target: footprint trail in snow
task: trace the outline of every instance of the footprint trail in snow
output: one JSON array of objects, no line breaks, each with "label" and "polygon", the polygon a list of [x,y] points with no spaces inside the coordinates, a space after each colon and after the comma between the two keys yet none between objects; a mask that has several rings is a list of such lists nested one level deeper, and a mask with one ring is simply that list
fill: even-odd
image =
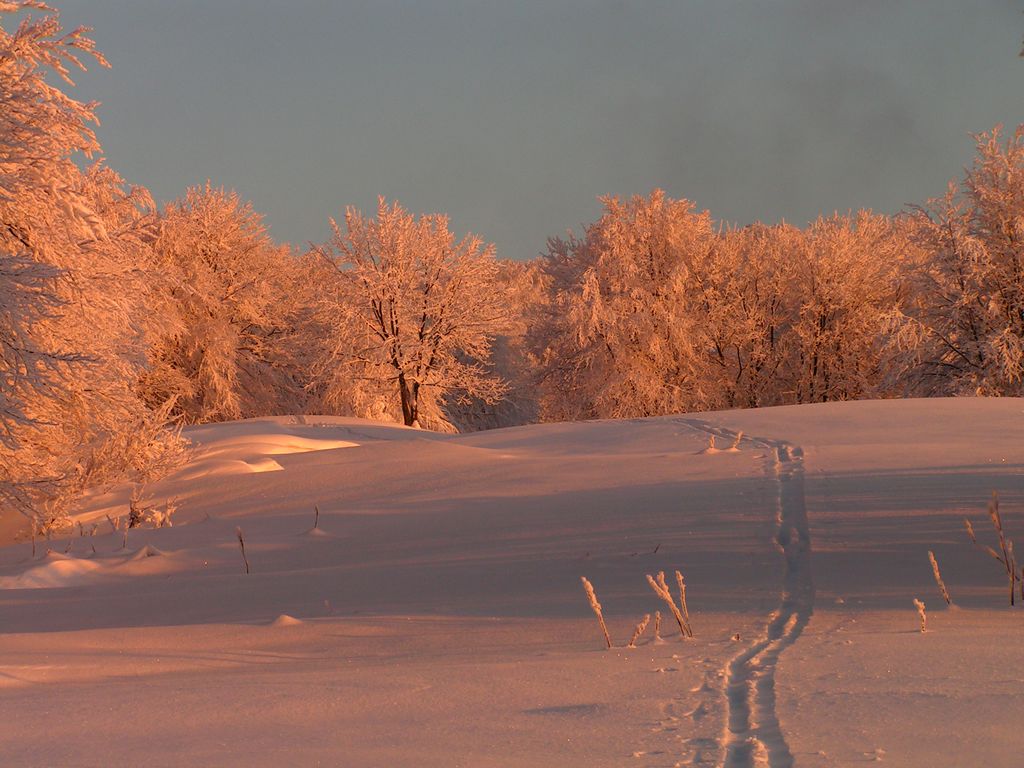
[{"label": "footprint trail in snow", "polygon": [[784,578],[779,607],[772,613],[763,636],[732,659],[726,669],[726,694],[728,710],[724,763],[725,768],[752,768],[756,765],[767,765],[771,768],[785,768],[795,763],[780,726],[776,711],[775,672],[780,654],[796,641],[811,617],[814,601],[814,587],[811,568],[811,545],[804,492],[803,450],[799,447],[782,441],[749,437],[693,419],[681,419],[681,423],[696,430],[765,450],[765,473],[778,484],[776,542],[784,557]]}]

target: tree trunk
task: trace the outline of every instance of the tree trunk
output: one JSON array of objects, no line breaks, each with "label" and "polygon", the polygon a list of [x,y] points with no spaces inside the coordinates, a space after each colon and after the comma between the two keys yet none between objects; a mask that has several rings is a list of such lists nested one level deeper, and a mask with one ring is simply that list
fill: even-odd
[{"label": "tree trunk", "polygon": [[403,418],[405,426],[414,426],[418,427],[418,383],[414,383],[410,384],[403,373],[400,373],[398,377]]}]

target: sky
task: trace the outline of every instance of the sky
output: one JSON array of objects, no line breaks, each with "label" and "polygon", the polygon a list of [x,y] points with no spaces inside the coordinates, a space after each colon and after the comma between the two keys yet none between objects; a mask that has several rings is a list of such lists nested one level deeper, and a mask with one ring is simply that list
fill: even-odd
[{"label": "sky", "polygon": [[801,225],[821,214],[866,208],[887,213],[941,194],[950,180],[961,177],[973,154],[972,133],[1024,122],[1024,60],[1018,57],[1024,31],[1024,2],[1001,0],[465,0],[336,2],[307,0],[54,0],[67,26],[86,24],[113,67],[76,76],[78,98],[101,101],[99,134],[109,165],[165,202],[208,180],[236,190],[263,214],[274,238],[300,246],[328,239],[330,216],[341,218],[347,204],[372,211],[380,194],[417,213],[447,212],[457,235],[471,231],[496,244],[500,258],[531,258],[545,250],[546,240],[598,218],[602,194],[626,197],[661,188],[728,223],[786,220]]}]

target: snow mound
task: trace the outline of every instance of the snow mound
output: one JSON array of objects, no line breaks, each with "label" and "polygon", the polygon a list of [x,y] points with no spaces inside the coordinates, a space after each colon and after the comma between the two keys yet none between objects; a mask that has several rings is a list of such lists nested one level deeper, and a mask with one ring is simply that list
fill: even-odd
[{"label": "snow mound", "polygon": [[302,625],[303,621],[287,614],[281,614],[269,624],[273,627],[288,627]]},{"label": "snow mound", "polygon": [[200,458],[174,476],[177,481],[194,480],[209,477],[219,477],[280,471],[284,468],[276,461],[270,458],[257,456],[244,459]]},{"label": "snow mound", "polygon": [[249,468],[252,473],[256,473],[276,471],[282,471],[283,467],[276,461],[270,458],[260,458],[248,460],[244,462]]},{"label": "snow mound", "polygon": [[148,558],[158,556],[164,556],[163,552],[149,545],[145,545],[134,553],[128,558],[128,562],[135,562],[147,559]]},{"label": "snow mound", "polygon": [[0,578],[0,589],[39,589],[80,586],[91,581],[95,573],[102,569],[102,565],[96,561],[80,559],[50,552],[40,565],[35,566],[16,576]]},{"label": "snow mound", "polygon": [[310,431],[310,427],[284,425],[270,420],[251,422],[232,422],[217,430],[208,428],[193,437],[199,447],[190,465],[175,476],[176,480],[283,471],[284,467],[272,457],[357,447],[361,444],[345,439],[337,439],[335,431],[327,430],[329,436],[313,436],[295,433],[302,430]]},{"label": "snow mound", "polygon": [[269,455],[278,455],[356,447],[360,444],[347,440],[323,439],[317,439],[291,435],[282,435],[275,439],[269,439],[262,441],[263,452]]}]

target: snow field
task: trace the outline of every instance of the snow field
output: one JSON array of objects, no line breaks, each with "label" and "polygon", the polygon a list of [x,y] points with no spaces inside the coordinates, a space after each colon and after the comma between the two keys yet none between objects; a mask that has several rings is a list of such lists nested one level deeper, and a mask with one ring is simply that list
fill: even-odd
[{"label": "snow field", "polygon": [[[147,500],[179,499],[173,528],[129,530],[127,549],[104,515],[126,513],[129,488],[91,497],[78,515],[99,524],[96,535],[49,542],[53,553],[31,560],[27,541],[0,548],[0,709],[0,736],[7,765],[132,765],[143,752],[151,765],[354,765],[503,766],[846,765],[880,759],[896,765],[965,765],[977,754],[985,765],[1016,765],[1021,745],[1010,723],[1022,714],[1014,639],[1023,617],[1002,606],[1005,589],[995,564],[967,543],[961,517],[971,515],[981,538],[986,536],[984,505],[992,489],[1000,490],[1008,534],[1024,536],[1024,403],[974,399],[831,404],[631,421],[544,425],[446,437],[349,418],[264,419],[195,428],[196,454],[182,472],[144,490]],[[593,582],[615,644],[624,646],[641,615],[665,608],[645,583],[645,573],[683,571],[696,639],[682,643],[669,616],[656,644],[649,629],[636,648],[606,650],[578,577]],[[943,610],[926,556],[933,549],[959,611]],[[280,471],[223,474],[221,463],[271,458]],[[918,634],[914,596],[928,603],[930,633]],[[722,449],[742,429],[739,451],[706,452],[710,430]],[[235,527],[243,527],[252,574],[244,575]]]}]

